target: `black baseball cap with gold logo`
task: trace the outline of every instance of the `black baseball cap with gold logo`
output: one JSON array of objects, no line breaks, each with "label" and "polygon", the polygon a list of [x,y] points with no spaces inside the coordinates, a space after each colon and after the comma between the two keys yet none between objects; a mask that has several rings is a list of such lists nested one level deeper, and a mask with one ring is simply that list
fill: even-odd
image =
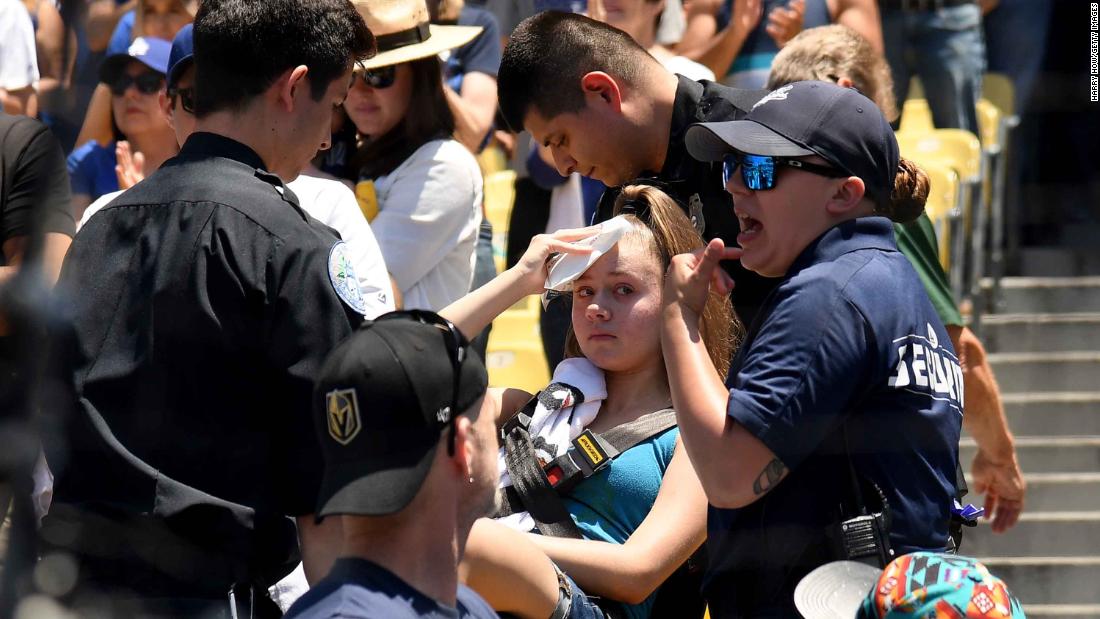
[{"label": "black baseball cap with gold logo", "polygon": [[429,471],[441,436],[453,424],[455,416],[476,403],[487,391],[487,373],[483,363],[462,334],[445,319],[432,312],[415,310],[385,314],[363,325],[330,353],[322,367],[315,388],[315,424],[326,465],[316,513],[319,517],[338,514],[383,515],[395,513],[406,507],[416,494]]}]

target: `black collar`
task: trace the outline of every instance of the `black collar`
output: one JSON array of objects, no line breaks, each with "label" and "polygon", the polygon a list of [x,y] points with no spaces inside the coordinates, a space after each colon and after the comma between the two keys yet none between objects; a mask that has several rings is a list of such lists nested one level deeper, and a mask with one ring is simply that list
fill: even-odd
[{"label": "black collar", "polygon": [[260,156],[252,149],[246,145],[230,138],[218,134],[206,132],[194,132],[186,141],[179,153],[182,157],[218,156],[237,161],[251,168],[266,170],[266,165]]},{"label": "black collar", "polygon": [[675,93],[669,135],[669,140],[664,163],[660,173],[654,175],[664,179],[676,178],[680,176],[678,171],[684,158],[688,156],[685,145],[684,136],[689,126],[694,123],[702,120],[699,104],[702,98],[704,89],[701,83],[691,80],[681,75],[677,75],[678,83]]}]

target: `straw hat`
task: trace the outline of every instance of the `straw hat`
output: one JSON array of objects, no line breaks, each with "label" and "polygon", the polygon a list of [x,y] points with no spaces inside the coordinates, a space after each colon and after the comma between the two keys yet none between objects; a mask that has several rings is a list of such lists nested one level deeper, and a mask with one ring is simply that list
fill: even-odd
[{"label": "straw hat", "polygon": [[354,0],[353,3],[376,38],[378,54],[360,63],[363,68],[372,69],[404,63],[437,55],[441,52],[459,47],[469,42],[483,30],[480,26],[450,26],[429,24],[429,13],[424,0]]}]

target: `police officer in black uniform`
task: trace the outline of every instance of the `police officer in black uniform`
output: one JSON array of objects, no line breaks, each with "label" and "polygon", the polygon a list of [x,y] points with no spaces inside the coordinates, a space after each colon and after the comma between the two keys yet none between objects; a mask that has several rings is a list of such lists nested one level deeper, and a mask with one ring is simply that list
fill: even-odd
[{"label": "police officer in black uniform", "polygon": [[265,589],[303,560],[308,580],[322,578],[337,553],[338,522],[318,524],[312,519],[322,466],[310,418],[312,384],[324,355],[362,321],[363,304],[344,244],[332,230],[309,217],[285,185],[330,139],[331,112],[346,96],[352,64],[373,52],[373,37],[348,0],[204,0],[194,23],[197,128],[178,156],[91,218],[73,245],[59,284],[71,303],[75,336],[71,350],[76,406],[66,426],[68,447],[48,454],[57,474],[54,505],[41,533],[47,546],[73,554],[80,568],[75,605],[121,616],[278,616]]},{"label": "police officer in black uniform", "polygon": [[[576,14],[547,11],[524,20],[512,35],[504,53],[498,77],[498,90],[505,119],[512,128],[526,128],[538,142],[549,145],[559,172],[589,174],[611,187],[601,196],[594,218],[594,224],[610,218],[620,185],[651,181],[677,199],[706,239],[721,238],[732,245],[740,230],[729,193],[723,187],[720,165],[696,160],[688,154],[683,137],[691,123],[728,121],[742,118],[767,91],[738,89],[707,81],[698,82],[670,73],[628,35],[606,24]],[[732,299],[739,318],[747,326],[775,282],[745,269],[735,260],[723,264],[738,283]],[[600,97],[618,96],[621,111],[611,119],[594,110],[591,99],[599,87],[608,89]],[[587,76],[599,72],[599,81]]]}]

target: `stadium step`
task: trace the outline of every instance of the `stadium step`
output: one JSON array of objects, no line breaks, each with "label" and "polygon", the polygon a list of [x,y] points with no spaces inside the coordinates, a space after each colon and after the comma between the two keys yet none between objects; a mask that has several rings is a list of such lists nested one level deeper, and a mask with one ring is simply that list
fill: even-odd
[{"label": "stadium step", "polygon": [[1079,619],[1083,617],[1089,617],[1095,619],[1100,616],[1100,604],[1036,604],[1030,605],[1024,604],[1025,615],[1032,617],[1041,617],[1051,619]]},{"label": "stadium step", "polygon": [[[1061,437],[1039,436],[1016,436],[1016,449],[1021,469],[1025,474],[1038,473],[1083,473],[1100,471],[1100,436],[1067,436]],[[970,464],[977,449],[972,438],[963,438],[960,448],[960,459],[965,471],[969,470]]]},{"label": "stadium step", "polygon": [[1100,391],[1095,392],[1057,392],[1007,393],[1002,395],[1009,426],[1016,435],[1033,436],[1100,435]]},{"label": "stadium step", "polygon": [[1088,391],[1097,389],[1100,384],[1100,350],[1087,351],[1031,352],[993,353],[988,356],[1002,393],[1027,393],[1047,391]]},{"label": "stadium step", "polygon": [[1100,313],[1056,313],[1052,314],[1001,314],[983,316],[981,323],[981,339],[987,351],[993,353],[1074,351],[1100,350]]},{"label": "stadium step", "polygon": [[[1084,277],[1006,277],[1001,279],[998,297],[995,301],[995,311],[1000,314],[1040,314],[1070,312],[1100,312],[1100,276],[1086,276]],[[987,279],[982,281],[983,289],[990,291],[993,285],[992,280]]]},{"label": "stadium step", "polygon": [[1097,236],[1093,236],[1091,242],[1087,244],[1085,249],[1073,248],[1063,246],[1051,247],[1031,247],[1022,249],[1019,263],[1020,275],[1031,277],[1062,276],[1074,276],[1100,273],[1100,253],[1089,247],[1094,248]]},{"label": "stadium step", "polygon": [[[1026,508],[1027,512],[1068,511],[1100,511],[1100,472],[1066,473],[1025,473],[1024,477],[1027,484]],[[976,494],[968,497],[968,501],[981,506]],[[973,481],[967,471],[967,482],[973,489]]]},{"label": "stadium step", "polygon": [[[1025,509],[1018,523],[1006,534],[993,534],[987,520],[983,519],[978,526],[964,531],[962,550],[967,556],[998,557],[1031,556],[1092,557],[1100,556],[1100,511],[1062,511],[1036,512]],[[1033,599],[1038,602],[1052,599],[1048,597],[1044,600]]]},{"label": "stadium step", "polygon": [[[1100,557],[1027,556],[1023,557],[982,557],[981,561],[994,573],[1001,577],[1028,608],[1029,615],[1032,606],[1025,601],[1032,600],[1056,600],[1061,604],[1088,605],[1095,601],[1095,589],[1100,580]],[[967,543],[964,539],[964,552]]]}]

